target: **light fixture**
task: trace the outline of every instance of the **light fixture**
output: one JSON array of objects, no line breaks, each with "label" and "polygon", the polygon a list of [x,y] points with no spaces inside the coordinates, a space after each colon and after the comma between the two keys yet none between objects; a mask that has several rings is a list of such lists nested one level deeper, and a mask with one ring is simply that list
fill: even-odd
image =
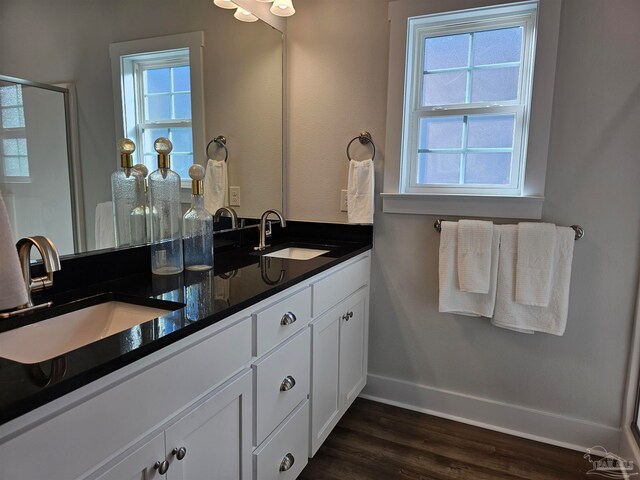
[{"label": "light fixture", "polygon": [[217,6],[224,9],[233,9],[237,8],[237,5],[230,0],[213,0],[213,3]]},{"label": "light fixture", "polygon": [[256,0],[256,1],[265,3],[269,3],[275,1],[273,0]]},{"label": "light fixture", "polygon": [[271,13],[277,16],[284,17],[289,17],[295,13],[295,8],[293,7],[292,0],[275,0],[273,4],[270,9]]},{"label": "light fixture", "polygon": [[254,22],[258,20],[258,17],[255,16],[250,12],[240,7],[239,6],[234,14],[234,17],[239,20],[245,22]]}]

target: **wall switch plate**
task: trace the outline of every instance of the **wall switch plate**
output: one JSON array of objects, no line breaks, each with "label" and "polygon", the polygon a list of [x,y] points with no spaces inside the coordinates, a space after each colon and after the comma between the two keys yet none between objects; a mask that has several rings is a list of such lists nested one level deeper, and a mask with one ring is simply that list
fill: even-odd
[{"label": "wall switch plate", "polygon": [[348,201],[347,190],[341,190],[340,203],[340,211],[343,212],[347,212],[348,210]]},{"label": "wall switch plate", "polygon": [[240,187],[238,186],[231,186],[229,189],[229,200],[230,206],[239,207],[241,204]]}]

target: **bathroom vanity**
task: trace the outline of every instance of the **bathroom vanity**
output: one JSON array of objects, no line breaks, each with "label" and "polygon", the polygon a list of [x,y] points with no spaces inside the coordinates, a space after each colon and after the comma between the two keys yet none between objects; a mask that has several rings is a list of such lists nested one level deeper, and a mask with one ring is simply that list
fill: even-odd
[{"label": "bathroom vanity", "polygon": [[[186,305],[160,317],[72,351],[56,359],[64,365],[39,366],[41,375],[33,375],[33,367],[0,358],[2,424],[0,428],[0,477],[8,479],[183,479],[206,478],[233,479],[295,479],[366,383],[371,242],[330,242],[329,252],[308,260],[259,256],[247,249],[227,255],[224,266],[216,265],[216,272],[162,278],[143,273],[57,294],[58,304],[80,297],[80,293],[142,303],[161,300],[175,306]],[[282,249],[274,246],[264,253]]]}]

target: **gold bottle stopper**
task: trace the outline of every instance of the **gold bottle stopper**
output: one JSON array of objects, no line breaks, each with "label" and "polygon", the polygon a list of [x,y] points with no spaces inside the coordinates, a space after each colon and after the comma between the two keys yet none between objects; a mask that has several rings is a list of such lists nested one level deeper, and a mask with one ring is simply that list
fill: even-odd
[{"label": "gold bottle stopper", "polygon": [[133,159],[132,155],[135,150],[135,143],[131,140],[127,138],[123,138],[118,141],[117,144],[118,151],[120,152],[120,156],[121,164],[122,168],[133,168]]},{"label": "gold bottle stopper", "polygon": [[170,154],[173,148],[172,142],[168,138],[160,137],[154,141],[154,148],[158,155],[158,169],[170,169]]},{"label": "gold bottle stopper", "polygon": [[205,174],[205,170],[203,166],[197,164],[193,164],[189,169],[189,175],[192,180],[192,195],[203,195],[203,181]]},{"label": "gold bottle stopper", "polygon": [[146,193],[148,189],[147,177],[149,172],[149,171],[146,165],[138,163],[140,164],[134,164],[133,168],[139,172],[144,178],[144,189]]}]

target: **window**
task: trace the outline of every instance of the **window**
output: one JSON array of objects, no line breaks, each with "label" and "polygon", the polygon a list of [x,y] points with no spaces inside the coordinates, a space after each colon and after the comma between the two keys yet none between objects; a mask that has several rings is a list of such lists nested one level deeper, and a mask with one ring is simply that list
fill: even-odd
[{"label": "window", "polygon": [[4,177],[4,182],[29,182],[29,167],[27,145],[24,110],[21,85],[9,85],[0,87],[0,113],[1,161],[0,176]]}]

